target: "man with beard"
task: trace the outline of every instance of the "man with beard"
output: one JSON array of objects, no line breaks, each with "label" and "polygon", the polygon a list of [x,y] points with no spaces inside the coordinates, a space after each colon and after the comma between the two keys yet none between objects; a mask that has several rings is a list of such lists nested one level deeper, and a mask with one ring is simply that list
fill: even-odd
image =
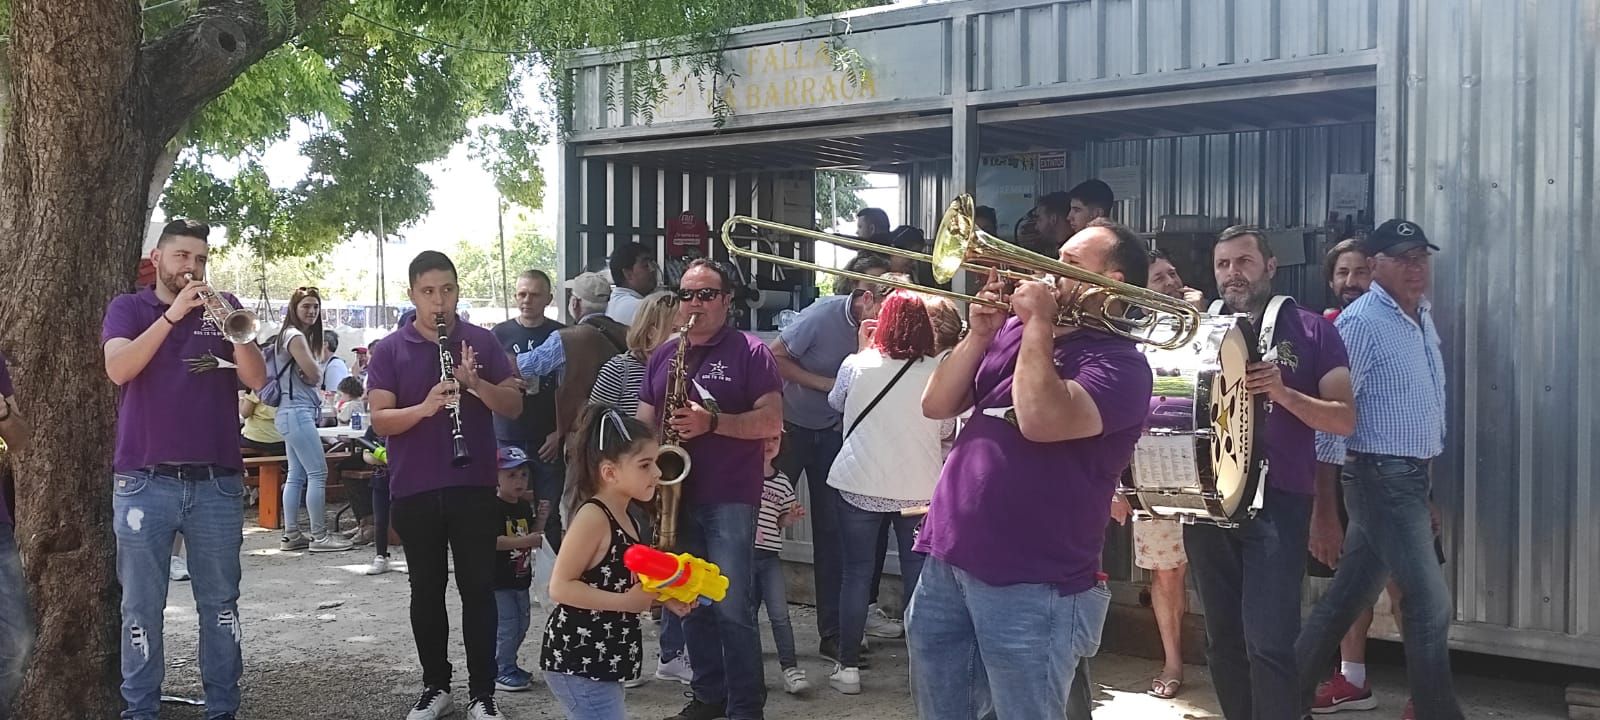
[{"label": "man with beard", "polygon": [[[153,286],[112,299],[104,318],[102,336],[105,370],[120,391],[114,464],[113,525],[117,540],[117,570],[121,588],[121,692],[127,708],[121,717],[131,720],[152,720],[158,716],[164,670],[163,635],[170,560],[177,533],[185,538],[199,627],[199,662],[205,688],[206,718],[230,720],[239,709],[242,668],[241,629],[238,605],[244,493],[236,398],[239,384],[258,391],[268,381],[264,357],[254,342],[233,343],[203,309],[211,289],[205,282],[209,226],[180,218],[167,224],[150,256],[158,277]],[[221,294],[230,307],[240,307],[234,295]]]},{"label": "man with beard", "polygon": [[1372,279],[1369,257],[1357,239],[1351,238],[1339,242],[1330,249],[1324,261],[1325,280],[1338,306],[1324,311],[1324,317],[1333,322],[1343,310],[1368,291]]},{"label": "man with beard", "polygon": [[[1295,689],[1300,674],[1292,638],[1298,636],[1306,544],[1314,494],[1315,468],[1314,430],[1344,435],[1356,425],[1346,350],[1332,324],[1317,314],[1287,303],[1273,307],[1272,280],[1278,267],[1263,230],[1240,225],[1223,231],[1213,250],[1213,270],[1226,313],[1246,313],[1273,345],[1266,359],[1249,365],[1244,389],[1267,401],[1264,450],[1268,462],[1264,506],[1234,529],[1199,523],[1184,527],[1186,553],[1205,609],[1208,659],[1222,712],[1230,720],[1279,720],[1300,717],[1304,709]],[[1277,311],[1277,317],[1265,317],[1269,307]]]},{"label": "man with beard", "polygon": [[[1452,603],[1444,575],[1439,569],[1438,518],[1430,503],[1429,461],[1442,452],[1446,428],[1444,373],[1440,343],[1426,295],[1431,278],[1431,251],[1437,251],[1417,224],[1395,218],[1378,227],[1362,244],[1372,261],[1371,291],[1357,299],[1339,316],[1338,328],[1349,348],[1359,420],[1345,443],[1348,449],[1340,475],[1350,522],[1331,587],[1310,614],[1295,648],[1298,657],[1309,659],[1299,674],[1304,701],[1312,702],[1322,671],[1319,660],[1330,655],[1341,632],[1376,599],[1387,576],[1404,592],[1402,631],[1415,710],[1409,703],[1402,717],[1461,718],[1463,714],[1453,691],[1448,642]],[[1313,706],[1313,712],[1331,712],[1341,708]]]}]

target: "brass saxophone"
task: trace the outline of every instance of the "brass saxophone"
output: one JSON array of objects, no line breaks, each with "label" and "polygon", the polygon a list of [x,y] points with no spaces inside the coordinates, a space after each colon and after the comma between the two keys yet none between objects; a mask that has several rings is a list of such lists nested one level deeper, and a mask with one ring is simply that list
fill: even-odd
[{"label": "brass saxophone", "polygon": [[690,454],[681,446],[682,439],[669,423],[674,411],[687,407],[689,400],[686,353],[690,344],[688,334],[695,324],[700,314],[690,314],[686,323],[677,330],[679,339],[667,385],[664,404],[660,411],[661,433],[659,453],[656,462],[661,473],[655,500],[656,547],[665,551],[673,550],[676,542],[678,518],[682,494],[681,484],[688,476],[691,466]]}]

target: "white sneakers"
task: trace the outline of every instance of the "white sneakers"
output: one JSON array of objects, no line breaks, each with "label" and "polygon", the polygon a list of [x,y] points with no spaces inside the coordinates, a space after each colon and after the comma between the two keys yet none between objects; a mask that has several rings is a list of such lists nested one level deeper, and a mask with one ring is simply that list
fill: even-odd
[{"label": "white sneakers", "polygon": [[350,540],[336,533],[327,533],[319,538],[314,536],[309,543],[308,551],[312,553],[339,552],[352,550],[354,546]]},{"label": "white sneakers", "polygon": [[372,576],[384,574],[390,572],[390,561],[388,557],[384,555],[377,555],[373,560],[365,572],[366,575]]},{"label": "white sneakers", "polygon": [[[438,688],[429,688],[424,690],[414,707],[408,713],[407,720],[435,720],[448,716],[454,712],[451,693],[448,689]],[[493,696],[471,700],[467,707],[467,720],[504,720],[505,716],[500,713]]]},{"label": "white sneakers", "polygon": [[169,575],[171,580],[176,581],[185,581],[190,580],[190,574],[187,567],[186,558],[182,556],[171,556]]},{"label": "white sneakers", "polygon": [[860,694],[861,690],[859,669],[854,667],[844,667],[837,665],[829,680],[829,685],[838,692],[848,695],[855,695]]},{"label": "white sneakers", "polygon": [[903,634],[903,627],[901,623],[890,618],[886,614],[876,603],[869,606],[864,633],[869,636],[884,638],[900,638]]},{"label": "white sneakers", "polygon": [[438,688],[425,688],[417,702],[407,715],[407,720],[436,720],[451,714],[454,710],[451,693],[448,689]]},{"label": "white sneakers", "polygon": [[467,720],[504,720],[504,716],[499,713],[494,697],[491,696],[473,700],[468,704]]},{"label": "white sneakers", "polygon": [[809,689],[811,686],[804,671],[797,667],[792,667],[788,668],[784,668],[782,672],[785,692],[789,694],[797,694]]},{"label": "white sneakers", "polygon": [[687,685],[691,683],[693,678],[692,668],[686,654],[680,654],[668,662],[659,664],[654,677],[659,680],[680,682],[680,684]]}]

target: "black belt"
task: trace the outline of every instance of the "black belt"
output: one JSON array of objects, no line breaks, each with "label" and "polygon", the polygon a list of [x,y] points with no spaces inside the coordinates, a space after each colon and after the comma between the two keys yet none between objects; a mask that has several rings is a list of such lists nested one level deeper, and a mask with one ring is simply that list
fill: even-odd
[{"label": "black belt", "polygon": [[1355,451],[1347,451],[1346,463],[1354,462],[1364,459],[1371,459],[1375,460],[1388,459],[1392,459],[1405,460],[1425,464],[1430,463],[1429,459],[1416,458],[1407,456],[1379,453],[1370,453]]},{"label": "black belt", "polygon": [[[182,480],[214,479],[218,473],[219,467],[211,464],[158,464],[148,468],[148,471],[154,474]],[[227,472],[226,468],[221,468],[222,472]]]}]

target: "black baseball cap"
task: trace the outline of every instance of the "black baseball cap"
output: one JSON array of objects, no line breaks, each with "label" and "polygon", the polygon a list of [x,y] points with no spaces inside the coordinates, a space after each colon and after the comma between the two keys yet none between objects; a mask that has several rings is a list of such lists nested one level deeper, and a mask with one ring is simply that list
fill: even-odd
[{"label": "black baseball cap", "polygon": [[1438,247],[1430,243],[1420,226],[1410,221],[1396,218],[1389,220],[1375,229],[1361,245],[1368,255],[1384,254],[1390,256],[1397,256],[1422,246],[1434,251],[1440,251]]}]

